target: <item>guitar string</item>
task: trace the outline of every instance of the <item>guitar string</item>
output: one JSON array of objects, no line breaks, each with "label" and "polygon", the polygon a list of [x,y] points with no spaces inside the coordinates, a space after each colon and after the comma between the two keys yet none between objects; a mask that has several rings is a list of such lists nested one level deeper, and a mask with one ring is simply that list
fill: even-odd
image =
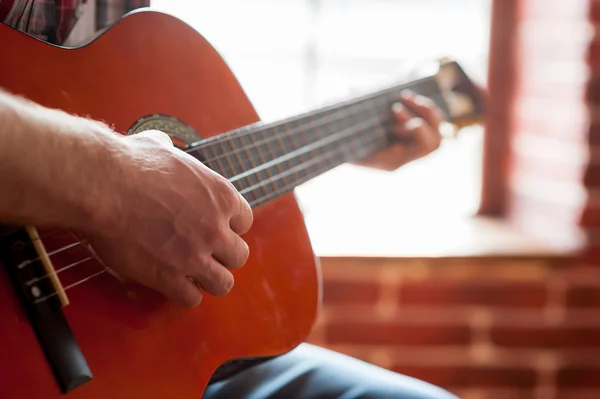
[{"label": "guitar string", "polygon": [[[337,156],[342,155],[348,151],[356,150],[358,148],[353,148],[353,144],[358,144],[358,147],[366,144],[363,137],[356,135],[349,140],[349,144],[345,144],[342,148],[337,148],[333,151],[318,155],[313,157],[308,160],[296,165],[293,167],[262,180],[252,186],[246,188],[239,191],[241,195],[244,195],[284,179],[286,176],[308,170],[310,173],[310,167],[314,165],[316,166],[323,164],[322,160],[335,160]],[[363,134],[372,130],[374,126],[368,126],[367,128],[358,130],[359,134]],[[381,137],[373,135],[373,140],[377,142],[386,136]],[[297,182],[289,182],[288,185],[290,184],[297,185]],[[331,143],[322,146],[330,145]]]},{"label": "guitar string", "polygon": [[[280,188],[279,188],[255,200],[250,202],[251,207],[259,205],[275,197],[285,193],[297,185],[297,182],[291,182]],[[381,138],[372,140],[370,144],[363,143],[365,149],[370,150],[370,146],[378,143]]]},{"label": "guitar string", "polygon": [[[324,141],[328,141],[339,135],[343,132],[357,127],[356,124],[353,126],[341,128],[334,132],[328,132],[324,135],[314,134],[315,139],[306,144],[302,143],[296,148],[290,151],[280,144],[283,137],[292,135],[292,142],[295,135],[289,133],[284,135],[277,136],[272,139],[262,139],[254,143],[250,146],[246,146],[246,148],[258,147],[264,144],[268,149],[265,151],[259,149],[257,154],[252,154],[246,159],[231,162],[227,157],[224,167],[219,160],[225,157],[212,158],[217,161],[218,165],[224,175],[228,175],[232,173],[236,173],[236,168],[241,167],[246,167],[250,164],[255,163],[259,164],[253,168],[259,168],[258,172],[272,168],[268,164],[280,159],[283,157],[295,158],[296,156],[300,157],[309,153],[314,150],[315,144]],[[376,109],[374,108],[354,114],[354,116],[367,113],[362,121],[357,124],[360,125],[368,121],[367,116],[371,116],[371,119],[376,118],[382,118],[383,112],[373,113],[369,111]],[[248,174],[250,170],[246,170],[238,175],[232,177],[237,180],[245,177],[242,174]],[[274,148],[268,144],[276,140],[279,144]],[[283,162],[279,162],[271,166],[278,166]],[[265,158],[270,160],[265,163]],[[284,153],[279,155],[282,149]],[[339,118],[342,120],[348,118]],[[384,121],[378,121],[379,124]],[[274,156],[278,157],[272,158]]]},{"label": "guitar string", "polygon": [[85,262],[94,258],[90,256],[81,260],[72,263],[57,270],[53,273],[49,273],[43,276],[36,278],[33,279],[26,282],[25,285],[30,286],[43,280],[50,277],[52,275],[57,275],[62,272]]},{"label": "guitar string", "polygon": [[[314,141],[282,155],[265,163],[262,158],[267,158],[274,155],[278,155],[279,149],[285,149],[280,146],[274,150],[267,144],[268,150],[263,152],[259,150],[258,157],[261,158],[257,166],[250,170],[243,171],[242,173],[233,176],[229,179],[234,181],[239,179],[248,178],[266,170],[267,172],[273,166],[280,166],[283,162],[287,162],[287,159],[281,159],[287,157],[291,158],[300,157],[312,151],[311,147],[316,143]],[[246,166],[246,163],[255,160],[253,155],[243,161],[231,162],[228,158],[225,167],[218,160],[220,159],[227,158],[226,154],[206,160],[207,163],[217,160],[219,168],[223,175],[235,173],[235,167]],[[291,135],[290,131],[277,137],[264,139],[241,148],[250,148],[257,147],[263,143],[267,143],[274,141],[279,141],[282,137]],[[368,112],[375,117],[381,117],[382,113],[374,114],[370,112],[376,109],[376,106],[356,113],[352,115],[354,116]],[[332,137],[340,132],[336,132],[320,138],[316,141],[330,140]],[[297,154],[296,156],[290,156],[291,152]],[[250,173],[253,169],[257,173]]]},{"label": "guitar string", "polygon": [[[61,292],[65,292],[70,289],[75,287],[93,278],[102,274],[108,270],[106,268],[102,270],[75,282],[63,288]],[[257,203],[262,200],[284,193],[288,190],[289,183],[288,185],[278,191],[270,193],[252,202]],[[33,302],[37,304],[40,302],[51,298],[59,294],[59,292],[55,292],[53,293],[37,299]],[[361,144],[365,147],[375,144],[379,140],[382,138],[375,138],[369,142]],[[101,262],[95,255],[91,255],[100,262]],[[44,278],[49,277],[50,274],[41,277]],[[63,270],[68,267],[64,267],[59,270]],[[68,247],[75,247],[72,244]],[[76,244],[83,244],[80,242]],[[52,251],[56,254],[58,252]],[[75,266],[71,265],[69,268]]]},{"label": "guitar string", "polygon": [[[435,76],[430,76],[412,81],[411,82],[393,86],[364,96],[342,102],[311,111],[282,120],[253,128],[253,125],[259,124],[259,122],[211,137],[191,144],[193,147],[184,151],[191,152],[200,147],[214,144],[215,141],[222,142],[232,141],[237,138],[253,134],[258,130],[265,130],[269,128],[281,127],[304,119],[326,113],[331,111],[336,112],[351,109],[355,106],[360,106],[370,100],[380,100],[396,91],[402,92],[407,89],[415,91],[417,86],[421,84],[435,83]],[[430,87],[427,87],[418,93],[428,97],[437,92],[439,96],[443,96],[439,89],[432,92]],[[372,109],[372,106],[365,109]]]},{"label": "guitar string", "polygon": [[[63,288],[64,289],[60,292],[65,292],[70,289],[75,287],[89,280],[102,274],[108,270],[104,269],[87,277],[83,279],[69,285]],[[33,304],[37,304],[41,302],[46,301],[51,298],[59,294],[59,292],[55,292],[49,295],[36,299]]]},{"label": "guitar string", "polygon": [[[382,122],[377,117],[373,117],[362,122],[354,126],[329,135],[304,146],[299,149],[282,155],[272,160],[263,163],[253,168],[231,177],[228,180],[233,183],[234,182],[249,176],[256,175],[260,172],[273,166],[280,165],[289,160],[306,154],[313,150],[320,149],[330,145],[335,145],[337,139],[350,136],[350,140],[357,139],[356,133],[363,133],[368,129],[373,129]],[[365,124],[367,128],[362,128]],[[375,123],[371,122],[375,119]]]},{"label": "guitar string", "polygon": [[[208,163],[225,159],[226,163],[229,163],[228,158],[233,155],[237,155],[264,144],[266,145],[290,136],[296,136],[301,132],[318,130],[330,123],[325,117],[317,121],[320,123],[311,122],[303,124],[300,128],[290,128],[282,133],[273,135],[234,149],[214,157],[205,159],[204,162]],[[199,142],[193,143],[194,147],[184,150],[184,152],[191,154],[215,145],[220,145],[224,142],[232,141],[239,138],[254,135],[258,132],[263,132],[274,126],[266,125],[258,128],[245,130],[236,135],[236,131],[228,133],[220,134]],[[348,113],[344,113],[344,109],[337,110],[327,118],[337,117],[335,121],[352,118],[364,113],[368,113],[380,107],[375,102],[373,106],[369,107],[364,107],[357,111]],[[433,94],[423,90],[422,95],[430,97]],[[242,166],[239,162],[234,166]]]}]

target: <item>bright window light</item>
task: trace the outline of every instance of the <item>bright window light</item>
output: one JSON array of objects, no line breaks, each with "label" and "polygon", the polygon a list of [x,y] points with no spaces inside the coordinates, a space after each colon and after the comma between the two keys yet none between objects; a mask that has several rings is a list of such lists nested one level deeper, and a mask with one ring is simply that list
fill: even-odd
[{"label": "bright window light", "polygon": [[[218,0],[152,0],[152,6],[181,18],[206,37],[225,59],[241,83],[263,120],[271,121],[315,108],[402,79],[403,73],[420,62],[447,56],[456,59],[478,80],[484,81],[488,53],[490,0]],[[343,165],[297,188],[296,193],[305,214],[308,227],[313,239],[326,240],[329,234],[338,234],[340,230],[359,232],[365,239],[378,237],[368,230],[378,228],[377,234],[386,234],[386,225],[390,233],[416,228],[421,224],[459,219],[474,214],[479,202],[481,172],[482,128],[465,128],[458,140],[445,142],[439,150],[394,172],[382,172],[349,165]]]}]

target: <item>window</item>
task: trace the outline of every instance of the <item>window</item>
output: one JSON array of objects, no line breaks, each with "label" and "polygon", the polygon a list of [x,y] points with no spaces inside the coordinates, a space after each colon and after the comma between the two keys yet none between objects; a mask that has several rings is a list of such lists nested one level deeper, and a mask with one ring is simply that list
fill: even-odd
[{"label": "window", "polygon": [[[490,0],[252,0],[186,1],[152,0],[153,7],[180,17],[207,38],[226,60],[242,84],[263,120],[269,121],[285,117],[394,82],[419,62],[445,56],[455,58],[479,80],[486,78]],[[344,165],[299,187],[295,192],[305,213],[308,228],[314,240],[321,242],[330,234],[389,228],[389,232],[430,221],[465,217],[475,212],[479,202],[481,171],[481,128],[466,128],[459,140],[444,142],[440,151],[391,173]],[[373,220],[389,221],[388,228],[382,223],[374,225]]]}]

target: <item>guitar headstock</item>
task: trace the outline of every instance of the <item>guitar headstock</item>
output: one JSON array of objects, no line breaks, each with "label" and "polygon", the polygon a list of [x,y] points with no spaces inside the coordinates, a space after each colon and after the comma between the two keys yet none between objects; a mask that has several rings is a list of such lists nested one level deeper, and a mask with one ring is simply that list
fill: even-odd
[{"label": "guitar headstock", "polygon": [[485,102],[484,95],[481,88],[476,85],[468,76],[460,65],[455,61],[447,59],[441,59],[435,77],[445,103],[449,111],[449,122],[459,129],[471,125],[482,123],[484,118]]}]

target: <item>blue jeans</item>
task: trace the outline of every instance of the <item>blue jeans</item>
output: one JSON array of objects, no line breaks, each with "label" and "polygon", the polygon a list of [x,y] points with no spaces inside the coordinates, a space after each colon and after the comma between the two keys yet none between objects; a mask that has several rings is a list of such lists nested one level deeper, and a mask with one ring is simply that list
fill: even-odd
[{"label": "blue jeans", "polygon": [[302,344],[288,353],[252,367],[226,380],[209,385],[202,399],[271,399],[275,398],[294,399],[298,398],[309,399],[359,399],[457,399],[457,397],[442,389],[425,382],[389,371],[351,357],[309,344]]}]

